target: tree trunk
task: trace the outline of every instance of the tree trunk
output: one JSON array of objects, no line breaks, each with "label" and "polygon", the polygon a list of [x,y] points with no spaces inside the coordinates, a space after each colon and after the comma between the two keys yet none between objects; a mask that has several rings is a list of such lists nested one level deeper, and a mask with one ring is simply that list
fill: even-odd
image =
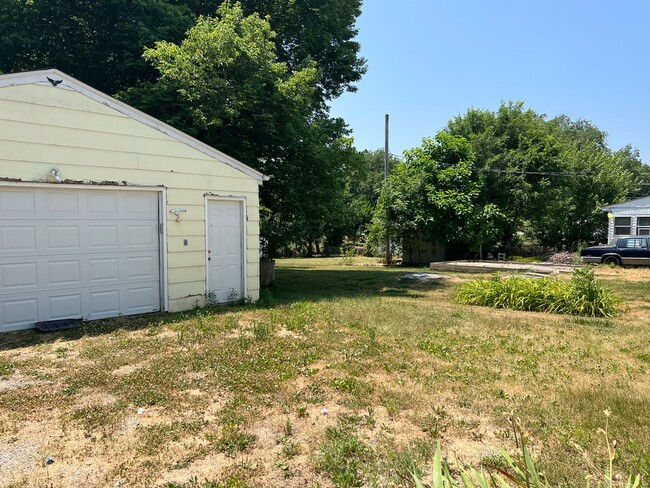
[{"label": "tree trunk", "polygon": [[275,260],[269,259],[261,259],[260,262],[260,287],[268,287],[273,286],[275,279]]}]

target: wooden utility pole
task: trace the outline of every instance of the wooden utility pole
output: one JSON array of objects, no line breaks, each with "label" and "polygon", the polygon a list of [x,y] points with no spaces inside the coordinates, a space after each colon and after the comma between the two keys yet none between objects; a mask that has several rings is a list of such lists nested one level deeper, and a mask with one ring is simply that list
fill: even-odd
[{"label": "wooden utility pole", "polygon": [[[385,162],[385,181],[388,179],[389,171],[389,114],[385,114]],[[390,238],[387,227],[386,232],[386,238],[385,247],[386,245],[385,259],[386,265],[391,265],[392,257],[390,247]]]}]

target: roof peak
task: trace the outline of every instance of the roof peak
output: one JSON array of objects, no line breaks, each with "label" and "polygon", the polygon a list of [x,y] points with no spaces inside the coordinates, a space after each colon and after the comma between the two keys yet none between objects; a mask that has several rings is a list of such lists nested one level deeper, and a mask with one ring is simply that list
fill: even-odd
[{"label": "roof peak", "polygon": [[47,86],[53,88],[70,90],[80,93],[145,125],[169,136],[223,163],[232,167],[257,180],[259,184],[268,181],[269,177],[228,155],[159,120],[84,83],[69,75],[53,68],[0,75],[0,88],[32,84]]}]

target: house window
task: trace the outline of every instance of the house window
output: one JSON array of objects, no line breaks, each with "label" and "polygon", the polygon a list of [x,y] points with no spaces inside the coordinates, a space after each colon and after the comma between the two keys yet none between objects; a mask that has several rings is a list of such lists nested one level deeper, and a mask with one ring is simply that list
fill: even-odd
[{"label": "house window", "polygon": [[614,228],[614,235],[631,235],[631,217],[615,217],[614,222],[615,227]]},{"label": "house window", "polygon": [[637,220],[637,235],[650,235],[650,217],[644,216],[646,217],[638,217]]}]

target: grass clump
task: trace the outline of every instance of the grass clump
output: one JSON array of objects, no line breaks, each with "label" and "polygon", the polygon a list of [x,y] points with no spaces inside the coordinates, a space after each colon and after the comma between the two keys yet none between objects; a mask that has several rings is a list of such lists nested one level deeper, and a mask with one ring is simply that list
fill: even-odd
[{"label": "grass clump", "polygon": [[0,377],[4,376],[8,376],[12,374],[13,373],[15,368],[11,362],[0,359]]},{"label": "grass clump", "polygon": [[317,466],[319,470],[328,474],[335,486],[340,487],[358,487],[363,485],[362,467],[369,454],[369,449],[359,438],[356,434],[353,426],[341,420],[338,426],[326,428],[326,440],[321,447],[321,454],[317,462]]},{"label": "grass clump", "polygon": [[593,317],[613,317],[618,313],[620,299],[607,289],[603,287],[595,277],[591,269],[576,269],[571,280],[567,281],[550,278],[533,279],[518,277],[502,278],[498,276],[492,278],[475,280],[461,285],[455,297],[457,302],[472,305],[488,306],[496,308],[510,308],[516,310],[564,314]]}]

